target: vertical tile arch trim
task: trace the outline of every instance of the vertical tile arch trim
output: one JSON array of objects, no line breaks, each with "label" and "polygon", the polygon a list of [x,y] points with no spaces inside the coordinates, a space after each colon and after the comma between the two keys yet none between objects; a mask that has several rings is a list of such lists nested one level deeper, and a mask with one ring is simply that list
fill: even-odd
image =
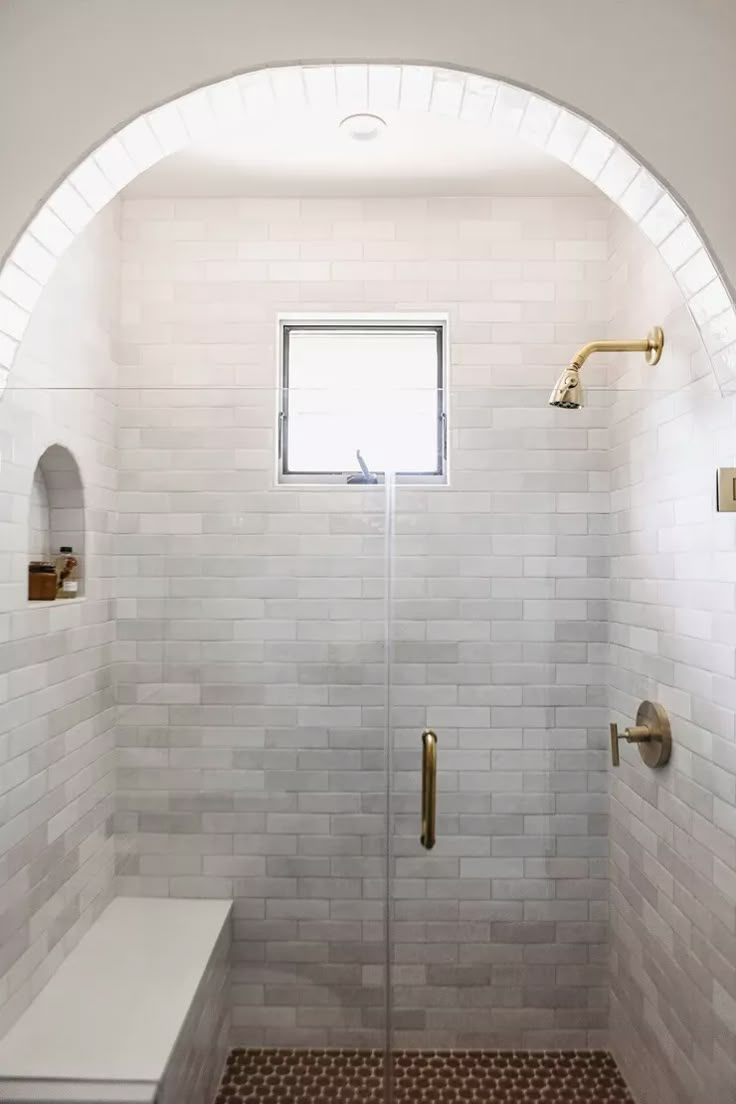
[{"label": "vertical tile arch trim", "polygon": [[1,395],[33,310],[62,253],[94,216],[134,178],[167,156],[223,128],[283,114],[333,110],[348,114],[361,111],[425,113],[475,122],[488,128],[488,134],[520,138],[573,168],[599,188],[634,221],[659,252],[674,277],[700,333],[722,395],[736,393],[736,304],[693,220],[662,183],[622,145],[589,120],[539,94],[504,81],[456,70],[413,64],[335,63],[277,66],[243,74],[197,89],[138,116],[94,149],[64,179],[31,220],[0,269],[0,391]]}]

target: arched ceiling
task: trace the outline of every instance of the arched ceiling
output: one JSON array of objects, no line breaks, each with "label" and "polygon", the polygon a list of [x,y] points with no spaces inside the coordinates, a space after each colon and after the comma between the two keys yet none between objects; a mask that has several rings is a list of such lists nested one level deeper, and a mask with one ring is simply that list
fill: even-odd
[{"label": "arched ceiling", "polygon": [[693,220],[659,180],[611,136],[576,113],[544,97],[509,83],[455,70],[419,65],[351,63],[283,66],[237,76],[197,90],[140,115],[94,149],[54,191],[21,236],[0,271],[0,371],[7,376],[35,304],[63,251],[100,209],[134,178],[172,154],[249,122],[362,112],[435,116],[480,125],[489,143],[518,139],[580,174],[622,209],[658,249],[680,287],[709,354],[718,381],[725,392],[736,386],[736,313],[729,292]]}]

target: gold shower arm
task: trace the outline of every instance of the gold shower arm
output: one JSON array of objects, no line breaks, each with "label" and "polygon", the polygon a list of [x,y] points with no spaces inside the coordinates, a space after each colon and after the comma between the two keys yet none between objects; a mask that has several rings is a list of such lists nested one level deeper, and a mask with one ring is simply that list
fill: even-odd
[{"label": "gold shower arm", "polygon": [[570,367],[579,370],[591,354],[598,352],[644,352],[646,360],[649,365],[657,364],[661,356],[664,340],[663,330],[659,327],[654,327],[643,340],[620,341],[614,340],[602,340],[589,342],[582,347],[572,360]]}]

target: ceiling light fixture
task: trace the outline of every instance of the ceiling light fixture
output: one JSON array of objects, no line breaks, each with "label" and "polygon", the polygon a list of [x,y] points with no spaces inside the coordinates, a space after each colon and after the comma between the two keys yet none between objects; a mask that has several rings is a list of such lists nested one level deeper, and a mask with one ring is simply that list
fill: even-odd
[{"label": "ceiling light fixture", "polygon": [[340,127],[355,141],[373,141],[386,126],[386,121],[380,116],[369,113],[356,113],[347,116],[340,121]]}]

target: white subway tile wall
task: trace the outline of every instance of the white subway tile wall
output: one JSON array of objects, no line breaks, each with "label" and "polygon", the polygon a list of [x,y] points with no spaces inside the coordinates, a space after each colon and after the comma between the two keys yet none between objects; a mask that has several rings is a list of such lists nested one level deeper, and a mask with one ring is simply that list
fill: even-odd
[{"label": "white subway tile wall", "polygon": [[[233,1021],[238,1042],[271,1045],[381,1045],[384,1012],[385,790],[385,621],[391,620],[394,820],[394,1024],[400,1045],[583,1046],[601,1041],[606,1024],[606,762],[603,742],[607,534],[606,409],[600,392],[576,415],[547,408],[546,397],[562,362],[608,324],[606,199],[513,200],[501,199],[129,199],[123,205],[120,431],[120,622],[119,881],[123,891],[235,897]],[[386,605],[385,489],[273,487],[277,313],[288,311],[450,311],[450,488],[397,488],[393,539],[393,602]],[[438,730],[440,751],[439,842],[430,856],[419,845],[419,737],[425,723]],[[604,365],[591,363],[588,383],[604,380]]]},{"label": "white subway tile wall", "polygon": [[708,362],[673,277],[625,221],[614,213],[611,219],[612,330],[627,334],[659,321],[666,333],[666,352],[659,366],[642,374],[636,357],[615,360],[613,378],[621,389],[612,408],[611,459],[610,705],[612,718],[630,724],[641,698],[662,701],[671,717],[675,747],[669,767],[655,773],[645,767],[634,747],[622,749],[620,770],[611,772],[611,833],[610,846],[612,982],[611,1039],[616,1057],[639,1104],[732,1104],[736,1093],[736,702],[736,514],[715,513],[715,469],[734,465],[736,408],[718,394]]},{"label": "white subway tile wall", "polygon": [[[115,505],[115,389],[118,375],[113,345],[118,313],[119,246],[117,201],[67,251],[35,310],[13,370],[13,378],[0,403],[0,501],[3,540],[0,603],[0,1033],[4,1032],[47,980],[110,898],[115,874],[112,836],[115,708],[112,667],[115,632],[113,600]],[[28,602],[28,558],[50,552],[38,535],[44,508],[39,492],[32,493],[36,464],[45,449],[58,442],[76,455],[84,483],[87,526],[85,552],[86,596],[82,600],[34,604]]]},{"label": "white subway tile wall", "polygon": [[[117,671],[117,886],[124,892],[234,897],[234,1041],[256,1045],[381,1045],[383,1027],[385,850],[392,845],[393,993],[395,1040],[405,1046],[582,1046],[607,1042],[611,983],[610,1043],[640,1104],[731,1104],[736,1076],[736,608],[734,515],[715,515],[714,468],[734,462],[734,399],[722,399],[678,286],[648,244],[603,200],[124,199],[119,342],[115,349],[117,211],[110,207],[68,252],[33,316],[0,411],[0,500],[6,537],[0,598],[2,729],[0,1031],[27,1005],[112,892],[113,660]],[[275,488],[276,314],[288,311],[450,311],[450,488]],[[32,478],[38,455],[57,440],[78,457],[86,493],[86,598],[63,606],[28,608],[25,594]],[[633,337],[657,322],[665,327],[667,351],[656,370],[632,356],[586,364],[589,403],[578,413],[549,409],[545,399],[560,367],[583,341],[606,333]],[[607,721],[630,722],[642,697],[662,701],[672,716],[675,746],[671,765],[655,775],[625,746],[617,773],[607,764]],[[430,855],[419,848],[419,736],[426,724],[439,734],[438,845]],[[695,295],[720,342],[731,324],[707,284]],[[393,738],[391,839],[385,838],[387,719]],[[652,207],[651,241],[667,231],[659,200]],[[686,276],[693,288],[705,278],[695,263]]]}]

